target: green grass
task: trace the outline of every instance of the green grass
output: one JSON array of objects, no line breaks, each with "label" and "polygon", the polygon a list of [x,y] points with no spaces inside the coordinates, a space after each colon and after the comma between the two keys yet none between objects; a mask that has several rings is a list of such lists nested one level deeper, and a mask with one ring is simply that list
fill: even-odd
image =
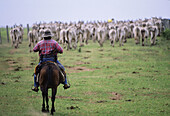
[{"label": "green grass", "polygon": [[[59,86],[57,96],[55,103],[55,107],[56,111],[53,115],[70,116],[90,115],[99,116],[107,115],[110,116],[114,115],[117,116],[144,116],[148,115],[159,116],[161,115],[166,116],[170,115],[170,81],[169,77],[170,73],[170,41],[162,38],[158,38],[158,44],[154,46],[143,46],[134,44],[134,39],[128,39],[128,42],[120,48],[118,43],[116,43],[115,48],[111,47],[109,41],[105,41],[104,47],[100,48],[98,44],[89,40],[89,44],[81,48],[81,52],[74,50],[69,51],[65,50],[63,55],[59,55],[59,61],[65,66],[68,77],[71,84],[71,88],[67,90],[63,90],[62,85]],[[12,48],[11,43],[7,43],[5,29],[2,33],[2,44],[0,44],[0,110],[0,116],[27,116],[50,115],[49,113],[41,113],[42,99],[41,92],[35,93],[30,90],[33,85],[33,79],[32,75],[39,58],[37,53],[29,53],[28,41],[25,33],[23,43],[16,49]],[[49,90],[49,96],[51,96],[51,90]],[[76,109],[70,109],[70,107],[74,107]],[[51,107],[51,99],[50,101],[50,109]]]}]

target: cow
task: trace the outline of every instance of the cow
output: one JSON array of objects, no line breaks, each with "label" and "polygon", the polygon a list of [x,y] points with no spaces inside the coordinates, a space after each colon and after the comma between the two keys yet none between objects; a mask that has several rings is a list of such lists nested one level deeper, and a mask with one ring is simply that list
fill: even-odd
[{"label": "cow", "polygon": [[125,40],[126,33],[123,27],[119,27],[118,26],[117,31],[119,42],[119,46],[123,46],[125,44],[122,44],[126,41]]},{"label": "cow", "polygon": [[147,27],[140,27],[140,31],[142,40],[142,46],[144,46],[144,43],[146,37],[146,43],[147,41],[148,36],[149,38],[149,31]]},{"label": "cow", "polygon": [[[32,47],[34,47],[35,46],[36,41],[34,37],[34,35],[32,31],[30,31],[28,32],[29,46],[30,47],[30,52],[32,52]],[[31,46],[32,46],[32,47]]]},{"label": "cow", "polygon": [[158,27],[156,26],[152,26],[148,27],[151,37],[150,41],[151,43],[151,45],[155,45],[156,43],[156,38],[158,35]]},{"label": "cow", "polygon": [[97,30],[97,36],[98,42],[101,47],[103,47],[103,44],[107,37],[108,32],[107,28],[103,25],[104,26],[99,26],[99,28]]},{"label": "cow", "polygon": [[114,44],[117,38],[117,31],[115,29],[111,29],[109,32],[109,38],[111,42],[111,46],[114,47]]},{"label": "cow", "polygon": [[59,37],[59,42],[61,45],[62,43],[65,49],[66,46],[66,29],[64,28],[60,30],[60,37],[59,35],[60,39]]},{"label": "cow", "polygon": [[136,44],[140,44],[140,40],[141,34],[140,27],[139,26],[135,26],[133,30],[134,38],[135,38],[135,42]]},{"label": "cow", "polygon": [[12,46],[15,46],[15,48],[18,48],[19,43],[21,43],[21,41],[22,33],[18,27],[14,27],[16,28],[12,28],[10,31],[10,35]]},{"label": "cow", "polygon": [[95,26],[94,26],[90,28],[90,34],[93,41],[94,42],[96,42],[97,36],[97,30]]},{"label": "cow", "polygon": [[38,35],[38,41],[42,40],[43,39],[42,36],[44,33],[44,29],[42,27],[40,30],[39,28]]},{"label": "cow", "polygon": [[73,46],[75,50],[77,47],[77,41],[78,43],[76,32],[76,28],[72,27],[71,27],[65,30],[67,31],[65,31],[66,37],[65,35],[66,39],[65,38],[67,45],[67,50],[72,49]]}]

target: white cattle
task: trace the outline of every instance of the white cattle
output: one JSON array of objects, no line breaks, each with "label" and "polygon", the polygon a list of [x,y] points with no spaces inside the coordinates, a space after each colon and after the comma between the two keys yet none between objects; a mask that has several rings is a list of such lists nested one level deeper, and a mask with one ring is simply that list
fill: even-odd
[{"label": "white cattle", "polygon": [[60,41],[60,33],[61,29],[58,25],[58,27],[56,27],[56,31],[55,34],[57,42],[59,39]]},{"label": "white cattle", "polygon": [[42,36],[44,33],[44,29],[40,29],[38,35],[38,41],[42,40],[43,39]]},{"label": "white cattle", "polygon": [[84,31],[83,36],[83,40],[87,45],[88,43],[89,38],[90,40],[90,32],[88,28],[89,27],[86,27],[82,30]]},{"label": "white cattle", "polygon": [[123,46],[125,44],[123,44],[125,40],[126,33],[123,27],[119,27],[118,26],[117,31],[119,42],[119,46]]},{"label": "white cattle", "polygon": [[155,26],[159,27],[158,28],[158,36],[160,36],[160,35],[163,30],[162,21],[159,19],[155,21]]},{"label": "white cattle", "polygon": [[81,30],[81,26],[77,26],[76,33],[79,44],[80,47],[84,46],[83,41],[83,36],[84,34],[82,28]]},{"label": "white cattle", "polygon": [[33,38],[36,43],[39,41],[39,29],[38,25],[33,25],[32,28]]},{"label": "white cattle", "polygon": [[29,31],[28,36],[29,42],[30,52],[32,52],[32,48],[35,46],[36,40],[35,39],[32,31]]},{"label": "white cattle", "polygon": [[109,38],[111,42],[111,44],[114,48],[114,44],[117,38],[117,33],[115,29],[111,29],[109,32]]},{"label": "white cattle", "polygon": [[97,36],[98,42],[101,47],[103,47],[103,44],[107,37],[108,32],[106,31],[108,31],[106,27],[104,26],[99,26],[98,30],[97,31]]},{"label": "white cattle", "polygon": [[129,38],[129,30],[128,26],[124,25],[122,28],[124,31],[124,35],[125,33],[123,42],[126,43],[127,41],[128,36]]},{"label": "white cattle", "polygon": [[141,34],[140,27],[139,26],[135,26],[133,30],[135,41],[136,44],[140,44],[140,40]]},{"label": "white cattle", "polygon": [[94,26],[90,28],[90,34],[93,41],[94,42],[96,42],[97,36],[97,30],[95,26]]},{"label": "white cattle", "polygon": [[64,28],[60,30],[60,37],[59,42],[61,45],[62,43],[65,49],[66,46],[66,28],[65,30]]},{"label": "white cattle", "polygon": [[156,38],[158,35],[158,27],[156,26],[152,26],[148,27],[148,28],[151,35],[151,40],[150,38],[151,44],[151,45],[155,45],[156,43]]},{"label": "white cattle", "polygon": [[22,37],[23,37],[22,33],[18,27],[14,27],[16,28],[12,28],[10,31],[10,35],[12,46],[15,46],[15,48],[18,48],[19,43],[23,42],[22,41]]},{"label": "white cattle", "polygon": [[65,39],[67,44],[67,50],[72,49],[73,46],[75,50],[77,47],[77,41],[78,43],[76,32],[76,28],[72,27],[71,27],[67,29],[65,33],[67,35],[65,37],[67,38]]},{"label": "white cattle", "polygon": [[133,30],[135,26],[134,22],[133,24],[132,22],[129,26],[130,26],[130,37],[133,38],[134,38],[134,35]]},{"label": "white cattle", "polygon": [[147,44],[147,39],[149,36],[149,31],[147,27],[140,27],[140,31],[142,40],[142,46],[144,46],[144,42],[146,38],[146,42]]}]

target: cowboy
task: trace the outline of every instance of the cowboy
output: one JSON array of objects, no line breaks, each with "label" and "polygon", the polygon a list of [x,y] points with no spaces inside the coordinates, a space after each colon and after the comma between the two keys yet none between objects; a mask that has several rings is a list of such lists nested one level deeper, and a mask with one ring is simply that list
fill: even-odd
[{"label": "cowboy", "polygon": [[[61,69],[65,71],[65,69],[63,65],[57,60],[57,53],[61,53],[62,55],[63,51],[62,47],[60,47],[60,46],[55,40],[51,39],[53,35],[54,34],[52,34],[50,29],[45,29],[44,31],[44,35],[43,33],[42,38],[44,38],[43,40],[39,41],[33,49],[34,52],[39,52],[40,59],[40,63],[39,63],[35,69],[35,70],[39,68],[36,68],[39,67],[40,64],[44,62],[49,61],[56,62]],[[39,88],[38,90],[39,83],[37,81],[37,75],[39,74],[35,73],[34,74],[34,88],[32,90],[36,92],[38,92]],[[63,88],[66,89],[70,88],[70,87],[67,83],[67,81],[66,74],[63,76],[65,76],[65,80]],[[38,72],[37,70],[36,72]]]}]

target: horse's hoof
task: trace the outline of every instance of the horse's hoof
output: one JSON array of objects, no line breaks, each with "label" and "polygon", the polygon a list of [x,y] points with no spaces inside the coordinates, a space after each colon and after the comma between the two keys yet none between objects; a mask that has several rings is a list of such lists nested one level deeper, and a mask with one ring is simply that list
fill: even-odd
[{"label": "horse's hoof", "polygon": [[46,112],[45,108],[42,108],[42,112]]},{"label": "horse's hoof", "polygon": [[51,114],[52,116],[54,111],[55,113],[55,110],[52,111],[51,109]]}]

